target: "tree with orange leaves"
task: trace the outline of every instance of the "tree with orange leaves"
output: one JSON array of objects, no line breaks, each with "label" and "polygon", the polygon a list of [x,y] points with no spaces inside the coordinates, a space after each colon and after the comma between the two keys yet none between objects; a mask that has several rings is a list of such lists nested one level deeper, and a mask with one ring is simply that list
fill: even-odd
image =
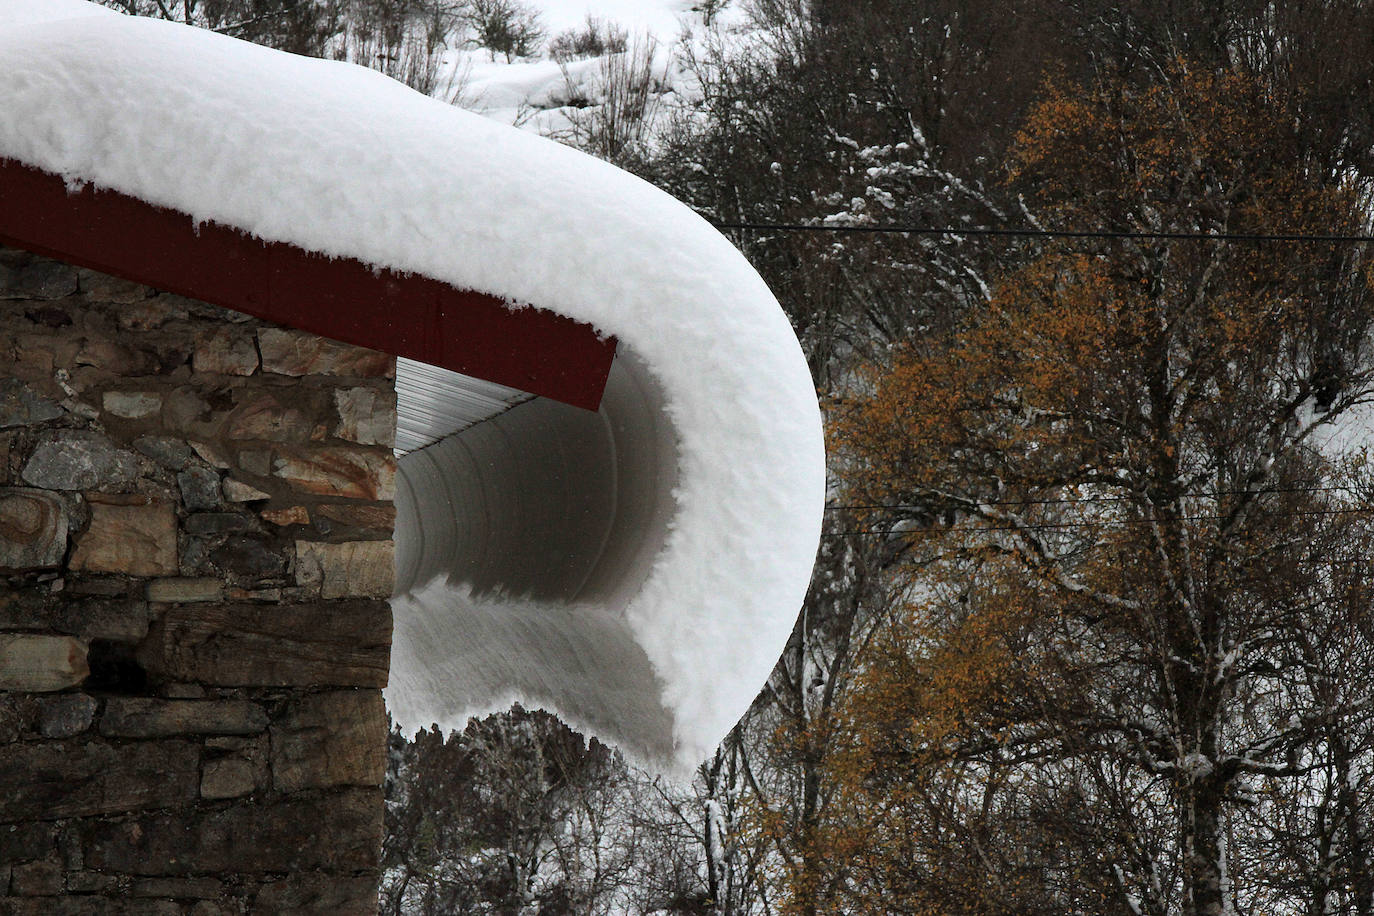
[{"label": "tree with orange leaves", "polygon": [[[870,506],[867,528],[908,544],[908,613],[875,641],[842,716],[830,819],[818,840],[833,851],[833,903],[857,913],[1104,913],[1215,916],[1243,913],[1369,913],[1374,901],[1374,623],[1368,555],[1374,540],[1374,475],[1341,443],[1359,409],[1373,400],[1371,257],[1366,245],[1235,240],[1246,235],[1337,235],[1367,232],[1368,188],[1311,169],[1278,100],[1242,76],[1191,71],[1179,62],[1155,85],[1050,86],[1016,143],[1011,178],[1046,227],[1103,234],[1047,241],[1025,265],[1005,276],[956,333],[910,344],[872,372],[869,394],[839,408],[834,443],[845,455],[850,502]],[[1177,237],[1197,233],[1231,236],[1231,241]]]}]

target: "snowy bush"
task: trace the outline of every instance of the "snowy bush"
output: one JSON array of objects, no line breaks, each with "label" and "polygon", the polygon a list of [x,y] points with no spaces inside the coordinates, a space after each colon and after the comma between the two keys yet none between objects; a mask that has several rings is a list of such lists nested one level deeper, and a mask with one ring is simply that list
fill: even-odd
[{"label": "snowy bush", "polygon": [[339,31],[331,41],[331,56],[375,69],[423,93],[453,97],[455,86],[441,86],[440,65],[443,52],[466,39],[467,0],[352,0],[344,7]]},{"label": "snowy bush", "polygon": [[596,57],[609,53],[621,53],[627,51],[628,31],[612,22],[606,22],[588,13],[583,26],[562,31],[550,41],[548,50],[550,58],[561,62],[575,59]]},{"label": "snowy bush", "polygon": [[652,125],[654,112],[667,81],[666,66],[658,66],[657,42],[651,37],[637,38],[627,49],[603,56],[599,62],[597,75],[591,90],[577,86],[565,67],[564,76],[569,88],[569,99],[587,97],[587,103],[569,114],[569,133],[572,144],[605,160],[625,166],[642,153]]},{"label": "snowy bush", "polygon": [[465,18],[475,34],[474,42],[480,47],[487,49],[493,61],[498,53],[503,55],[508,63],[516,58],[534,55],[544,35],[539,13],[521,0],[469,0]]}]

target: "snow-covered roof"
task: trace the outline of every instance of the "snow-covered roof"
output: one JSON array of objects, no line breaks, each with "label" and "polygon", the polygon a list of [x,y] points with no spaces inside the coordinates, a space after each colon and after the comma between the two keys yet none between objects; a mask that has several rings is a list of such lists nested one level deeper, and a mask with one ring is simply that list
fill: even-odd
[{"label": "snow-covered roof", "polygon": [[[749,704],[775,662],[805,593],[818,538],[824,491],[823,443],[818,405],[806,365],[789,323],[763,281],[731,244],[691,210],[644,181],[574,150],[428,99],[379,74],[347,64],[302,58],[167,22],[104,14],[81,0],[0,0],[0,156],[61,176],[73,187],[90,184],[271,241],[431,279],[556,312],[615,336],[654,381],[676,446],[675,486],[660,548],[624,603],[583,611],[615,618],[651,666],[654,684],[619,684],[607,690],[652,690],[665,714],[654,726],[671,734],[642,734],[598,714],[595,686],[578,717],[636,748],[688,764],[707,754]],[[398,651],[392,700],[420,728],[435,708],[457,708],[466,698],[404,696],[407,683],[442,692],[444,684],[406,670]]]}]

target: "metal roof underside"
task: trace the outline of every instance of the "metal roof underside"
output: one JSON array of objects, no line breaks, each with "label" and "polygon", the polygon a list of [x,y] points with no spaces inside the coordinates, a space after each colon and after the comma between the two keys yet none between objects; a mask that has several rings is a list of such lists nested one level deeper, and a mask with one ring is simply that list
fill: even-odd
[{"label": "metal roof underside", "polygon": [[398,358],[396,370],[397,418],[395,452],[400,455],[422,448],[534,398],[532,394],[514,388],[483,380],[407,358]]}]

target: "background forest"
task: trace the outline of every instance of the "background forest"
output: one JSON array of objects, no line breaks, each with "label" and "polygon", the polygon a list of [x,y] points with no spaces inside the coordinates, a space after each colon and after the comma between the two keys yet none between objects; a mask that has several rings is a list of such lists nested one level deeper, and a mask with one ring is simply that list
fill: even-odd
[{"label": "background forest", "polygon": [[1374,180],[1374,5],[1360,0],[1003,0],[711,0],[695,7],[697,31],[671,48],[689,86],[667,91],[662,49],[606,22],[548,36],[534,7],[509,0],[106,0],[113,6],[195,22],[282,48],[367,63],[445,99],[463,98],[452,49],[480,48],[492,59],[546,55],[563,63],[596,58],[597,81],[561,98],[557,135],[663,186],[724,228],[770,282],[802,340],[831,428],[832,494],[814,582],[782,659],[750,711],[687,788],[658,781],[544,713],[516,708],[451,734],[392,735],[383,913],[594,914],[1366,914],[1374,912],[1374,659],[1370,558],[1374,485],[1366,454],[1374,375],[1370,195]]}]

